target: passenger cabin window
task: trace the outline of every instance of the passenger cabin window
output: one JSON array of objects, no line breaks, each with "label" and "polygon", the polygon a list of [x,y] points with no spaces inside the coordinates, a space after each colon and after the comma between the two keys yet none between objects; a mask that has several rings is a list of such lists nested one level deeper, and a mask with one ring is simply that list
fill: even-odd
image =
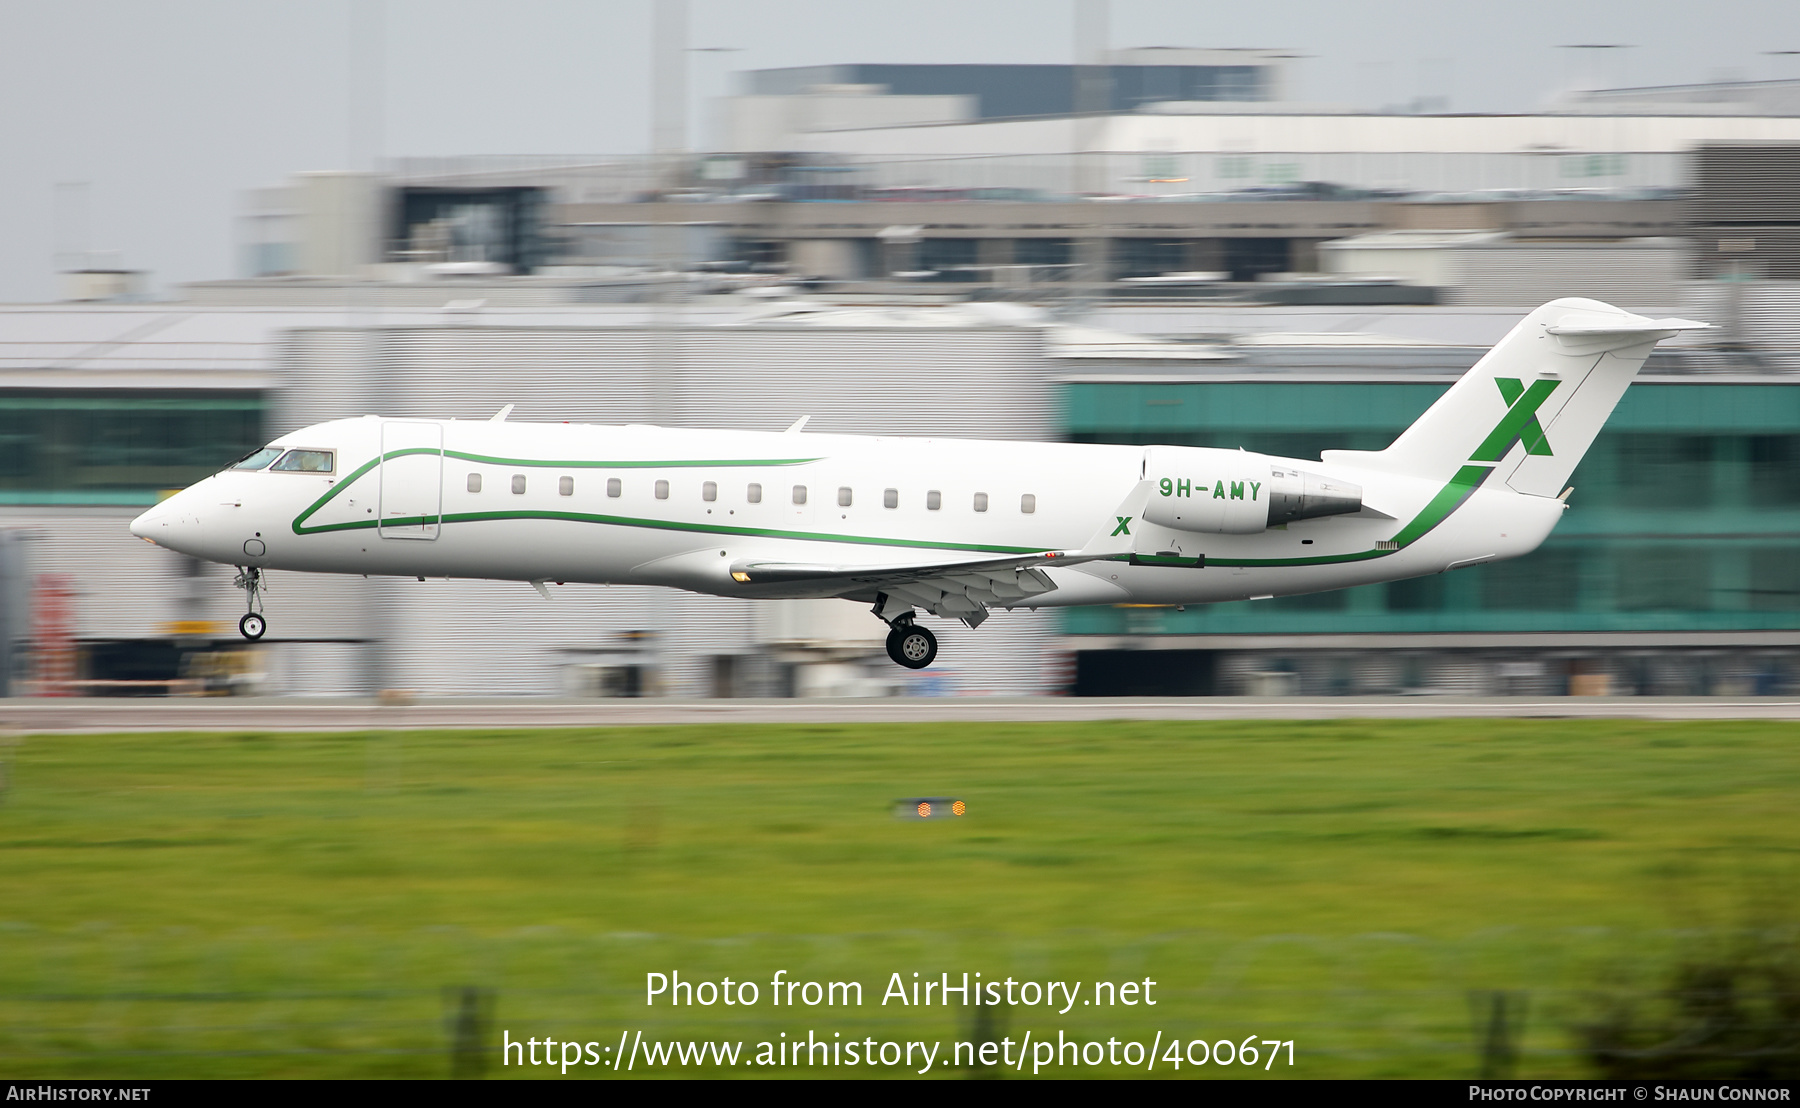
[{"label": "passenger cabin window", "polygon": [[1024,514],[1034,514],[1037,506],[1035,494],[1022,494],[1021,501],[1021,512]]},{"label": "passenger cabin window", "polygon": [[941,510],[941,492],[937,490],[929,490],[926,495],[926,506],[928,510],[933,511]]},{"label": "passenger cabin window", "polygon": [[619,498],[622,494],[622,480],[616,477],[607,479],[606,494],[609,498]]},{"label": "passenger cabin window", "polygon": [[763,490],[760,483],[751,483],[747,485],[746,496],[747,503],[757,504],[762,502]]},{"label": "passenger cabin window", "polygon": [[656,480],[654,488],[654,494],[657,499],[661,500],[665,500],[669,498],[670,488],[670,482],[666,480]]},{"label": "passenger cabin window", "polygon": [[574,489],[574,482],[572,476],[560,476],[558,486],[559,495],[564,496],[572,496]]},{"label": "passenger cabin window", "polygon": [[792,491],[792,502],[796,505],[804,505],[807,501],[807,487],[803,485],[794,485]]},{"label": "passenger cabin window", "polygon": [[332,473],[334,466],[334,455],[332,451],[314,450],[291,450],[274,463],[270,468],[274,471],[315,473]]},{"label": "passenger cabin window", "polygon": [[973,507],[975,512],[982,513],[988,511],[989,499],[987,494],[983,492],[976,492],[973,498]]},{"label": "passenger cabin window", "polygon": [[706,502],[713,502],[717,500],[717,495],[718,487],[715,481],[705,481],[702,487],[702,499]]},{"label": "passenger cabin window", "polygon": [[513,494],[524,494],[526,491],[526,477],[523,475],[512,475],[511,484],[511,490]]},{"label": "passenger cabin window", "polygon": [[892,488],[884,489],[883,498],[884,508],[893,509],[897,508],[898,500],[898,494],[897,489]]},{"label": "passenger cabin window", "polygon": [[471,493],[478,493],[482,491],[482,475],[479,473],[470,473],[467,477],[467,490]]},{"label": "passenger cabin window", "polygon": [[838,505],[841,507],[848,507],[852,506],[853,500],[853,493],[851,487],[840,487],[838,490]]},{"label": "passenger cabin window", "polygon": [[266,467],[276,458],[282,454],[282,448],[276,447],[264,447],[248,455],[234,463],[228,468],[238,470],[260,470]]}]

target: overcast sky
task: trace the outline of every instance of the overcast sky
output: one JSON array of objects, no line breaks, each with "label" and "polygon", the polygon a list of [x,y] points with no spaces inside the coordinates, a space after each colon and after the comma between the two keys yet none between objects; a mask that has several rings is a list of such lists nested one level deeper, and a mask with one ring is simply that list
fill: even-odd
[{"label": "overcast sky", "polygon": [[[281,183],[293,171],[350,167],[377,143],[383,155],[639,152],[649,148],[650,0],[0,0],[0,302],[53,297],[59,182],[86,182],[87,249],[116,251],[126,267],[151,270],[156,285],[234,275],[232,223],[241,189]],[[1800,77],[1800,58],[1764,52],[1800,49],[1800,4],[1792,0],[1511,0],[1476,4],[1463,0],[1235,0],[1111,0],[1112,46],[1280,47],[1301,55],[1294,94],[1297,99],[1376,106],[1441,95],[1458,111],[1528,111],[1569,86],[1684,83],[1724,77]],[[694,101],[724,93],[730,70],[847,62],[1067,62],[1073,58],[1072,0],[690,0],[690,44],[740,50],[689,55]],[[380,61],[379,118],[352,128],[351,58],[357,49]],[[1596,53],[1556,49],[1563,43],[1629,43],[1634,49]],[[78,234],[65,215],[64,238]]]}]

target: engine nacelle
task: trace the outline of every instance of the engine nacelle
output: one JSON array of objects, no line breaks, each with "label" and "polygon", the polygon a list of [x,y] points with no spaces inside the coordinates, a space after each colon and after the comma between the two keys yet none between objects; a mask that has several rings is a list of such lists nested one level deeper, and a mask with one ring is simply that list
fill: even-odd
[{"label": "engine nacelle", "polygon": [[1241,451],[1175,447],[1152,447],[1146,454],[1146,477],[1156,483],[1143,515],[1152,524],[1185,531],[1230,534],[1251,534],[1297,520],[1356,513],[1363,507],[1361,486],[1295,469],[1267,456]]}]

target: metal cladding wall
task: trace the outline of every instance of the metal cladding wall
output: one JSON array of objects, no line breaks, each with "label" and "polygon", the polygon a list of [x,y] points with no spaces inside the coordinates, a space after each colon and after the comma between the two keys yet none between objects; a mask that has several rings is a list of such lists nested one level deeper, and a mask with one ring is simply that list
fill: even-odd
[{"label": "metal cladding wall", "polygon": [[[271,426],[279,433],[322,420],[376,413],[393,416],[487,418],[505,403],[517,404],[513,419],[779,430],[806,414],[812,431],[1040,440],[1055,437],[1055,410],[1040,334],[1036,329],[749,327],[678,328],[510,327],[466,325],[294,330],[280,347],[279,374],[284,383]],[[555,693],[565,689],[563,670],[617,644],[623,631],[654,630],[666,693],[707,696],[711,657],[759,651],[757,604],[640,587],[550,586],[557,599],[546,604],[523,582],[370,581],[356,610],[337,609],[335,637],[382,639],[389,649],[371,653],[364,684],[442,694]],[[1055,627],[1053,614],[1002,611],[976,633],[943,623],[945,649],[938,667],[903,679],[950,692],[1024,694],[1045,690]],[[284,638],[291,621],[312,619],[276,603],[271,609],[271,638]]]},{"label": "metal cladding wall", "polygon": [[1795,142],[1747,143],[1710,143],[1700,146],[1692,162],[1692,191],[1685,203],[1684,216],[1688,222],[1701,225],[1800,224],[1800,185],[1795,181],[1800,172],[1800,143]]},{"label": "metal cladding wall", "polygon": [[1714,359],[1719,370],[1800,372],[1800,281],[1745,281],[1721,280],[1690,282],[1685,286],[1681,314],[1716,323],[1721,329],[1713,343],[1721,349]]},{"label": "metal cladding wall", "polygon": [[1800,142],[1771,143],[1715,143],[1702,146],[1693,157],[1691,190],[1682,210],[1697,246],[1696,274],[1703,277],[1738,273],[1789,281],[1800,279]]},{"label": "metal cladding wall", "polygon": [[1639,243],[1597,245],[1508,243],[1487,247],[1470,247],[1457,251],[1461,275],[1456,287],[1442,291],[1444,303],[1460,306],[1504,306],[1528,308],[1558,297],[1583,296],[1625,306],[1636,311],[1665,311],[1673,308],[1680,298],[1680,283],[1687,265],[1687,248],[1676,240],[1654,240],[1655,244]]},{"label": "metal cladding wall", "polygon": [[[129,522],[143,509],[12,506],[0,510],[0,527],[16,528],[27,538],[29,571],[34,576],[59,573],[70,578],[76,594],[72,632],[77,638],[158,638],[164,634],[163,625],[178,615],[171,600],[180,584],[185,559],[140,541],[128,533]],[[224,602],[232,600],[225,578],[211,578]],[[222,603],[215,618],[223,618],[226,606]]]},{"label": "metal cladding wall", "polygon": [[[229,587],[232,568],[204,562],[196,567],[190,559],[137,539],[129,533],[129,522],[144,509],[137,507],[56,507],[10,506],[0,510],[0,527],[17,529],[28,537],[30,570],[33,575],[60,574],[69,577],[76,591],[73,632],[78,639],[153,639],[165,637],[167,623],[183,618],[200,619],[232,628],[243,611],[241,594]],[[361,579],[277,573],[269,602],[282,606],[284,638],[355,638],[358,615],[363,606],[357,591]],[[191,595],[193,606],[184,608],[183,601]]]}]

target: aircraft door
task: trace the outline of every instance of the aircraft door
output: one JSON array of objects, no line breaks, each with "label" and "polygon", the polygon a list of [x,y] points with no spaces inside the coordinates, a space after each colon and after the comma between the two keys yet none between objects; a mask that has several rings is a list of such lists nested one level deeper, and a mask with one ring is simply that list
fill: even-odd
[{"label": "aircraft door", "polygon": [[382,539],[434,540],[440,532],[443,477],[442,425],[436,423],[405,421],[386,421],[381,424],[381,462],[378,468],[378,533]]}]

